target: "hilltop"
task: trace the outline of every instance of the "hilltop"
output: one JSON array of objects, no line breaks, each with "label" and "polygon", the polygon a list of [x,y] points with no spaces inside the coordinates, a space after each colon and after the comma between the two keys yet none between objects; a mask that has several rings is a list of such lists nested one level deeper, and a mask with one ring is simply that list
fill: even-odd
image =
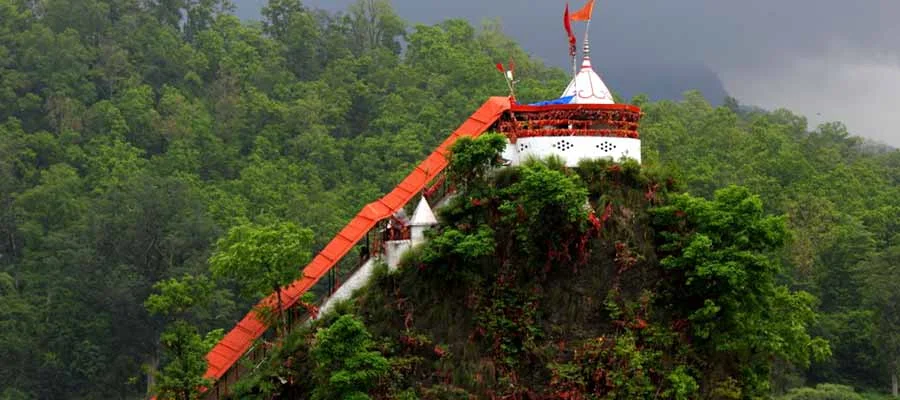
[{"label": "hilltop", "polygon": [[[457,146],[450,167],[455,185],[463,188],[440,213],[442,224],[430,233],[428,243],[411,251],[396,272],[383,271],[353,300],[318,324],[319,331],[305,330],[295,334],[293,360],[308,360],[267,371],[278,388],[275,376],[294,382],[314,382],[311,392],[290,384],[280,389],[298,398],[344,398],[369,394],[376,398],[649,398],[749,398],[768,394],[772,358],[807,366],[812,356],[827,356],[828,344],[806,333],[813,316],[813,297],[775,283],[780,269],[774,259],[787,234],[784,218],[766,216],[760,199],[742,187],[720,189],[710,201],[681,193],[675,179],[642,170],[635,162],[584,161],[574,169],[552,159],[531,161],[520,167],[491,168],[505,142],[501,135],[462,141]],[[331,342],[331,335],[347,335],[348,326],[357,328],[354,341]],[[353,352],[370,352],[366,362],[356,363]]]}]

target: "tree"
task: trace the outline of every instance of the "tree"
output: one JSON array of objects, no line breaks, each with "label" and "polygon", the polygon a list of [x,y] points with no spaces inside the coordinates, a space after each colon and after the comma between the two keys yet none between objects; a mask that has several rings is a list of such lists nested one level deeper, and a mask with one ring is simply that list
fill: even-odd
[{"label": "tree", "polygon": [[374,344],[371,335],[361,321],[351,314],[340,316],[332,325],[316,333],[316,342],[311,354],[315,363],[315,374],[318,384],[311,395],[314,400],[325,400],[348,399],[360,400],[369,399],[367,392],[375,387],[379,379],[387,374],[389,367],[387,359],[377,351],[371,350]]},{"label": "tree", "polygon": [[165,351],[164,357],[169,360],[162,369],[153,390],[159,399],[186,400],[193,400],[201,398],[201,389],[211,382],[203,377],[207,367],[206,354],[221,337],[221,333],[207,336],[206,340],[198,334],[196,327],[185,321],[179,320],[168,326],[159,339]]},{"label": "tree", "polygon": [[490,170],[500,165],[501,161],[499,154],[507,143],[504,136],[497,134],[487,134],[476,139],[462,138],[455,143],[452,150],[448,171],[449,179],[459,185],[461,190],[468,191],[470,185],[481,181]]},{"label": "tree", "polygon": [[[16,371],[29,371],[29,350],[39,345],[35,329],[39,327],[38,321],[41,315],[21,292],[17,285],[16,279],[8,273],[0,272],[0,357],[12,368],[6,369],[0,369],[0,377],[8,390],[25,389],[26,382],[16,376],[20,375]],[[5,398],[4,392],[0,392],[0,398]],[[28,398],[24,396],[20,398]]]},{"label": "tree", "polygon": [[225,15],[233,13],[235,9],[233,3],[229,0],[190,0],[186,5],[186,20],[184,26],[184,36],[188,42],[193,42],[199,32],[207,29],[211,26],[218,15]]},{"label": "tree", "polygon": [[149,392],[156,394],[160,400],[194,400],[200,398],[202,388],[210,382],[203,377],[207,367],[205,355],[222,336],[222,330],[216,330],[208,333],[205,338],[200,336],[197,327],[186,319],[192,309],[204,306],[211,302],[215,291],[214,283],[206,278],[187,275],[180,279],[172,279],[160,282],[153,287],[160,293],[151,294],[144,304],[150,314],[166,316],[171,321],[160,337],[160,342],[163,348],[165,364],[160,372],[150,371],[158,381],[149,383]]},{"label": "tree", "polygon": [[400,45],[397,39],[404,36],[406,24],[402,19],[397,16],[389,0],[357,0],[349,9],[351,32],[354,39],[352,43],[357,56],[381,48],[385,48],[397,55],[400,51]]},{"label": "tree", "polygon": [[282,294],[283,287],[296,279],[301,273],[300,266],[305,265],[311,257],[310,248],[313,238],[313,232],[289,222],[279,222],[264,226],[249,224],[237,226],[229,230],[227,234],[216,243],[216,250],[209,260],[210,268],[215,276],[235,279],[241,286],[245,295],[252,299],[258,299],[275,292],[277,300],[277,308],[274,312],[278,315],[281,328],[287,328],[287,322],[283,311]]},{"label": "tree", "polygon": [[900,273],[900,235],[895,235],[890,242],[890,246],[861,268],[866,284],[866,299],[873,309],[875,319],[874,340],[878,349],[878,358],[885,373],[890,377],[892,394],[895,398],[900,396],[900,281],[898,277]]},{"label": "tree", "polygon": [[663,281],[660,305],[673,311],[676,318],[690,322],[692,340],[706,359],[730,357],[732,374],[739,375],[745,396],[768,394],[770,357],[778,357],[802,366],[808,365],[811,359],[821,359],[830,354],[827,343],[806,333],[806,328],[813,320],[813,296],[803,292],[793,293],[775,283],[780,267],[771,256],[784,242],[786,231],[784,217],[764,216],[762,200],[744,187],[731,186],[717,191],[712,201],[685,195],[675,195],[670,204],[656,209],[654,224],[660,236],[661,264],[667,275]]},{"label": "tree", "polygon": [[320,45],[323,33],[314,13],[305,7],[300,0],[270,0],[262,10],[263,22],[263,31],[277,41],[283,46],[283,54],[294,75],[303,80],[315,79],[324,67],[320,54]]},{"label": "tree", "polygon": [[521,174],[519,180],[504,190],[506,196],[499,208],[507,220],[515,226],[514,231],[524,254],[543,257],[558,251],[568,254],[572,243],[587,229],[588,213],[585,204],[588,198],[588,192],[576,174],[569,175],[552,166],[554,162],[552,158],[547,161],[534,161],[528,162],[520,168]]}]

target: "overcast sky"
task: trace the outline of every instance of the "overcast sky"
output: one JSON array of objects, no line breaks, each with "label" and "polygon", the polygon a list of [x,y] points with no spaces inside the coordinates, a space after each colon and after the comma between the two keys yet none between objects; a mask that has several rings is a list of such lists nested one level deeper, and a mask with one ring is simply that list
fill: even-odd
[{"label": "overcast sky", "polygon": [[[744,103],[770,108],[784,107],[807,116],[813,126],[821,121],[844,121],[853,133],[900,147],[900,0],[597,0],[591,34],[596,69],[606,77],[611,88],[617,88],[613,71],[637,71],[669,66],[674,69],[690,67],[707,68],[721,79],[727,92]],[[466,17],[476,22],[485,18],[500,18],[506,32],[519,41],[525,49],[549,63],[562,66],[566,61],[565,35],[560,20],[566,0],[392,0],[398,13],[408,21],[432,23],[451,17]],[[342,9],[354,0],[305,0],[306,4],[317,8]],[[240,13],[246,16],[263,5],[265,0],[237,0]],[[577,9],[583,0],[572,0],[571,8]],[[576,24],[576,33],[582,32],[583,24]]]}]

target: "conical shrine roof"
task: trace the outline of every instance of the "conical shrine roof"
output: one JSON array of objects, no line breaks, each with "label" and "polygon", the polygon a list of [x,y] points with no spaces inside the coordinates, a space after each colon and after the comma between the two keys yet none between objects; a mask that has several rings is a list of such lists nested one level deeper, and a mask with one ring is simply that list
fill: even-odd
[{"label": "conical shrine roof", "polygon": [[433,212],[426,199],[422,196],[413,214],[410,224],[412,226],[430,226],[437,225],[438,222]]},{"label": "conical shrine roof", "polygon": [[593,70],[589,56],[585,56],[581,68],[562,94],[561,98],[571,97],[570,104],[614,104],[613,96],[599,75]]}]

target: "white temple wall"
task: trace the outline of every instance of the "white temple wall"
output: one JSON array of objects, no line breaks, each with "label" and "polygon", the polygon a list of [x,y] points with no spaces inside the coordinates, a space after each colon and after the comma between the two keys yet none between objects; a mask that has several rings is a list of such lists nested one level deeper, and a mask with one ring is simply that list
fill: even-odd
[{"label": "white temple wall", "polygon": [[[613,137],[575,136],[547,136],[545,137],[538,137],[518,138],[516,145],[509,144],[503,154],[504,158],[512,161],[512,165],[517,165],[530,157],[544,158],[550,155],[556,155],[563,159],[568,167],[575,167],[581,159],[591,159],[610,158],[619,162],[623,157],[633,159],[640,163],[641,159],[640,139]],[[516,149],[509,149],[513,145]]]},{"label": "white temple wall", "polygon": [[319,316],[323,315],[334,307],[334,305],[350,298],[358,290],[367,284],[373,275],[378,262],[385,262],[391,271],[395,270],[398,266],[400,258],[411,248],[411,240],[396,240],[385,242],[385,253],[383,257],[372,257],[368,260],[358,269],[343,283],[339,286],[335,292],[324,301],[320,307]]},{"label": "white temple wall", "polygon": [[374,273],[379,258],[372,257],[362,266],[349,277],[347,281],[342,284],[333,294],[324,301],[319,310],[319,316],[323,315],[333,308],[335,304],[339,303],[350,298],[354,292],[366,285]]},{"label": "white temple wall", "polygon": [[502,158],[510,161],[512,165],[519,165],[519,156],[518,151],[516,145],[510,143],[507,138],[506,146],[501,154]]},{"label": "white temple wall", "polygon": [[398,266],[400,258],[411,248],[411,240],[396,240],[385,242],[385,252],[384,257],[371,257],[344,282],[339,286],[335,292],[324,301],[320,307],[319,312],[319,316],[324,315],[333,308],[335,304],[350,299],[353,294],[368,283],[374,274],[377,264],[382,261],[386,263],[391,271],[395,270]]}]

